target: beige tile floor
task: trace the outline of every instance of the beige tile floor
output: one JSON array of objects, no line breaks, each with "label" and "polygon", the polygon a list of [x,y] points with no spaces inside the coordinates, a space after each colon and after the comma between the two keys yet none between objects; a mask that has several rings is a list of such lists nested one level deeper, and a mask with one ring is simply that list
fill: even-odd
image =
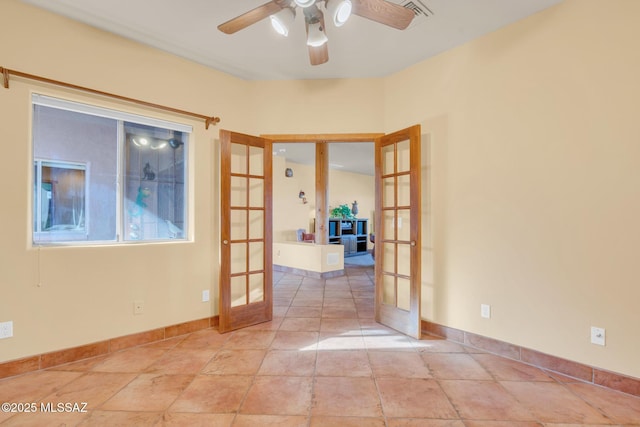
[{"label": "beige tile floor", "polygon": [[39,403],[86,403],[87,412],[0,413],[0,424],[10,426],[271,426],[446,426],[450,427],[503,426],[640,426],[640,398],[634,397],[577,381],[434,337],[413,340],[373,322],[373,272],[371,268],[351,267],[344,277],[325,280],[312,279],[278,273],[274,276],[274,321],[224,335],[210,329],[88,360],[0,381],[0,402]]}]

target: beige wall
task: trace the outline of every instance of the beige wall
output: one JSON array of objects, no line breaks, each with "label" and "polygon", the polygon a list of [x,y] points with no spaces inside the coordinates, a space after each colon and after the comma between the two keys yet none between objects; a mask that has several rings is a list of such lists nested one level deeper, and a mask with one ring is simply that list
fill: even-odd
[{"label": "beige wall", "polygon": [[[1,220],[5,230],[0,248],[0,319],[14,321],[14,338],[0,340],[0,361],[9,360],[38,353],[65,348],[190,320],[211,316],[217,303],[216,298],[207,303],[201,302],[201,290],[216,288],[213,277],[217,277],[217,200],[213,196],[217,176],[212,169],[217,157],[215,146],[217,129],[205,130],[203,124],[180,116],[174,116],[11,77],[10,89],[0,92],[0,114],[4,136],[9,142],[3,155],[5,167],[0,168],[0,179],[7,184],[2,194]],[[32,91],[181,122],[194,126],[194,132],[190,140],[191,242],[174,244],[143,244],[81,248],[66,247],[33,249],[30,243],[30,172],[30,95]],[[3,1],[0,23],[2,35],[12,40],[0,46],[2,66],[86,86],[208,114],[241,118],[241,104],[230,92],[243,92],[246,85],[242,81],[188,62],[67,20],[15,1]],[[133,316],[133,300],[144,300],[144,315]],[[242,120],[231,120],[230,125],[242,130]],[[219,81],[219,85],[201,84],[208,80]],[[210,89],[214,86],[226,89]]]},{"label": "beige wall", "polygon": [[273,81],[249,82],[249,90],[252,106],[255,110],[254,132],[260,134],[274,134],[357,133],[382,132],[383,116],[383,79],[333,79],[327,80]]},{"label": "beige wall", "polygon": [[[305,229],[307,233],[311,232],[315,215],[315,166],[304,165],[286,161],[283,156],[273,156],[273,242],[295,241],[297,237],[296,230]],[[307,205],[298,197],[301,190],[305,192],[307,199]],[[291,168],[293,172],[293,177],[285,177],[285,168]]]},{"label": "beige wall", "polygon": [[[14,0],[4,0],[0,17],[0,65],[146,100],[222,117],[220,127],[254,134],[392,131],[419,122],[431,145],[432,248],[425,248],[426,260],[424,318],[640,378],[640,351],[636,328],[639,323],[636,245],[640,240],[639,151],[635,116],[640,109],[640,60],[638,52],[640,1],[624,0],[572,0],[384,79],[258,82],[246,82],[31,7]],[[29,245],[30,210],[29,95],[32,90],[177,120],[176,118],[12,78],[10,90],[0,89],[0,114],[5,142],[0,177],[5,184],[0,219],[5,226],[0,251],[0,321],[13,320],[15,337],[0,341],[0,362],[216,314],[218,302],[200,303],[200,291],[208,287],[217,296],[218,224],[217,131],[194,122],[191,177],[193,241],[188,243],[32,250]],[[607,347],[589,345],[589,326],[607,327]],[[133,316],[132,301],[145,299],[145,315]],[[479,318],[479,304],[492,304],[492,319]]]},{"label": "beige wall", "polygon": [[344,269],[344,246],[331,244],[323,245],[300,242],[277,242],[273,244],[273,263],[279,266],[308,272],[321,273],[333,272]]},{"label": "beige wall", "polygon": [[[640,144],[637,127],[640,104],[640,56],[638,52],[640,1],[602,1],[574,0],[551,9],[410,68],[385,80],[385,127],[387,131],[419,122],[431,141],[433,228],[432,246],[425,242],[423,318],[596,366],[640,377],[640,345],[637,328],[640,323],[637,247],[640,237],[640,167]],[[599,326],[607,329],[607,347],[590,345],[590,326]],[[480,318],[480,303],[492,304],[492,319]],[[432,252],[434,264],[428,264]]]},{"label": "beige wall", "polygon": [[[14,0],[4,0],[0,17],[0,35],[9,42],[0,44],[1,66],[118,94],[222,118],[218,126],[205,131],[204,124],[192,120],[12,77],[11,88],[0,92],[0,114],[5,141],[14,141],[3,150],[4,166],[0,171],[1,182],[10,183],[4,190],[0,220],[5,227],[0,248],[0,321],[14,321],[14,338],[0,340],[0,362],[210,316],[217,314],[218,239],[218,129],[224,128],[247,133],[344,132],[372,132],[381,129],[382,79],[284,82],[247,82],[64,18]],[[30,92],[36,92],[181,122],[195,126],[190,149],[191,241],[185,243],[31,249],[30,241]],[[144,300],[144,315],[133,315],[133,300]],[[211,289],[212,302],[200,302],[203,289]]]}]

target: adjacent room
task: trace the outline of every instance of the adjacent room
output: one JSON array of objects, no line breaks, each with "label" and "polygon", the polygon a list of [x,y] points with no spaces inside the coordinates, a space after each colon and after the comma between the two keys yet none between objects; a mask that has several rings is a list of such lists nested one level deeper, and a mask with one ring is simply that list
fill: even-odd
[{"label": "adjacent room", "polygon": [[[316,239],[316,217],[318,213],[316,193],[315,143],[295,143],[274,143],[273,148],[274,161],[273,174],[273,205],[274,265],[277,271],[293,272],[319,278],[343,274],[344,264],[350,265],[373,266],[372,254],[374,234],[373,223],[375,209],[374,152],[373,142],[336,142],[328,143],[327,195],[329,202],[326,210],[328,218],[326,242],[319,244],[320,236]],[[300,256],[300,251],[318,252],[307,256]],[[313,245],[299,246],[301,242]]]}]

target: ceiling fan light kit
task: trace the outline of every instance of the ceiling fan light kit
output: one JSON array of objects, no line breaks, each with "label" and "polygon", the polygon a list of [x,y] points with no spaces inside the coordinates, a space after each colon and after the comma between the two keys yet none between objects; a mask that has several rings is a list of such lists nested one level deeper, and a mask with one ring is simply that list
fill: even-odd
[{"label": "ceiling fan light kit", "polygon": [[284,8],[279,12],[273,15],[270,15],[270,19],[272,26],[277,33],[286,37],[288,36],[289,30],[294,21],[295,17],[295,10],[288,8]]},{"label": "ceiling fan light kit", "polygon": [[323,9],[329,14],[329,18],[335,27],[343,26],[352,14],[401,30],[407,29],[416,13],[412,10],[386,0],[272,0],[217,26],[219,30],[227,34],[232,34],[264,19],[269,17],[274,30],[280,35],[288,36],[290,26],[294,22],[296,6],[303,9],[307,36],[308,51],[311,65],[319,65],[328,61],[327,36],[325,30],[324,15],[319,6],[324,5]]},{"label": "ceiling fan light kit", "polygon": [[314,4],[315,2],[315,0],[296,0],[294,1],[296,5],[301,7],[304,8],[308,7]]},{"label": "ceiling fan light kit", "polygon": [[310,23],[308,27],[309,31],[308,32],[307,45],[313,47],[319,47],[326,43],[328,39],[320,22]]},{"label": "ceiling fan light kit", "polygon": [[344,25],[349,18],[351,14],[352,10],[352,4],[350,0],[326,0],[326,4],[327,10],[330,15],[331,19],[336,27]]}]

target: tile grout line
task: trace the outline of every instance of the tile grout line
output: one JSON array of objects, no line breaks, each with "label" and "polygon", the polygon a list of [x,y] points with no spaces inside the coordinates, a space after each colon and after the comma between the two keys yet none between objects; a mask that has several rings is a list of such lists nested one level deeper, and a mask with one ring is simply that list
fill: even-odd
[{"label": "tile grout line", "polygon": [[315,398],[317,379],[318,357],[320,336],[322,325],[322,314],[324,307],[324,294],[326,290],[326,279],[322,279],[323,297],[323,301],[320,307],[320,314],[319,312],[320,324],[318,330],[318,338],[316,342],[315,355],[314,369],[312,374],[311,389],[309,406],[307,414],[307,426],[311,426],[311,423]]},{"label": "tile grout line", "polygon": [[[473,353],[469,355],[491,376],[493,382],[495,382],[505,393],[513,398],[517,402],[528,412],[535,421],[541,425],[544,425],[543,421],[539,419],[537,415],[532,412],[530,408],[515,395],[502,384],[506,380],[499,380],[492,370],[475,357]],[[474,353],[477,354],[484,354],[482,353]]]},{"label": "tile grout line", "polygon": [[[169,409],[176,402],[195,381],[199,375],[208,375],[202,372],[220,351],[224,345],[224,343],[212,353],[210,358],[203,364],[199,371],[194,374],[190,382],[177,394],[175,398],[164,410],[161,415],[161,420],[165,421],[165,416],[169,414]],[[166,351],[168,352],[176,348],[180,344],[176,343]],[[229,332],[230,336],[236,332],[234,331]],[[235,421],[235,414],[232,423]],[[191,333],[187,336],[190,336],[194,333]],[[228,341],[229,337],[224,341]],[[180,343],[185,341],[183,339]]]},{"label": "tile grout line", "polygon": [[[317,346],[318,342],[316,340],[316,347],[315,351],[316,355],[314,365],[314,371],[311,377],[311,385],[309,406],[308,406],[306,419],[305,426],[310,427],[311,421],[311,414],[313,405],[315,385],[315,373],[317,369]],[[304,282],[303,278],[300,283],[297,287],[294,295],[291,301],[283,319],[283,322],[278,326],[277,331],[280,331],[282,324],[287,317],[286,315],[291,307],[293,307],[293,303],[298,294],[301,289],[300,289]],[[318,334],[318,341],[319,339],[319,332]],[[264,358],[263,361],[264,364]]]}]

